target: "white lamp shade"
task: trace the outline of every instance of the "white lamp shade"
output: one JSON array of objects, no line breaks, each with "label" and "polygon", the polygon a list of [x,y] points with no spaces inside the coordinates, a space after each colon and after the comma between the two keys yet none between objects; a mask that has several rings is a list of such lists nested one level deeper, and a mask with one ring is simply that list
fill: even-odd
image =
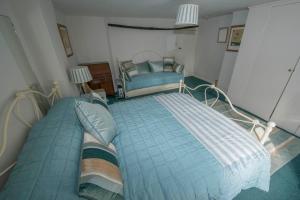
[{"label": "white lamp shade", "polygon": [[92,80],[92,77],[89,70],[87,66],[79,66],[72,68],[70,71],[70,78],[73,83],[84,83],[88,82]]},{"label": "white lamp shade", "polygon": [[192,4],[183,4],[179,6],[176,22],[175,26],[191,26],[198,25],[198,5]]}]

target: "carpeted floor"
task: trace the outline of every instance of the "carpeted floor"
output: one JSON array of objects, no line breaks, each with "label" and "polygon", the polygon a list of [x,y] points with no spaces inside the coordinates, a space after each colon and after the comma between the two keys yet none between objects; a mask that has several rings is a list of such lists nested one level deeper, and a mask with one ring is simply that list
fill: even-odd
[{"label": "carpeted floor", "polygon": [[268,193],[259,190],[255,188],[249,189],[240,193],[234,200],[300,200],[300,155],[299,155],[276,172],[271,176],[270,189]]},{"label": "carpeted floor", "polygon": [[[275,129],[272,133],[266,147],[271,153],[272,161],[271,177],[270,190],[268,193],[259,190],[255,188],[249,189],[241,192],[234,200],[300,200],[300,139],[295,137],[283,130],[279,129]],[[220,100],[213,108],[217,110],[228,116],[233,117],[234,113],[230,111],[228,104]],[[185,83],[190,87],[194,87],[198,85],[208,83],[204,81],[195,77],[185,77]],[[200,101],[204,101],[204,94],[202,90],[195,92],[193,92],[193,96]],[[109,98],[109,104],[119,101],[123,101],[125,99]],[[215,96],[214,93],[208,93],[208,98],[212,101]],[[239,110],[253,117],[256,117],[250,113],[246,111]],[[165,93],[176,92],[179,90],[174,90],[173,91],[163,92]]]}]

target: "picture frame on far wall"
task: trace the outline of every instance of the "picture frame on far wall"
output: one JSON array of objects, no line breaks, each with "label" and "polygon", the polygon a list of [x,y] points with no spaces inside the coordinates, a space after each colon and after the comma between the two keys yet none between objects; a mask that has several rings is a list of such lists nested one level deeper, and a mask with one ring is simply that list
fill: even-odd
[{"label": "picture frame on far wall", "polygon": [[69,57],[73,55],[73,52],[69,37],[67,28],[66,26],[61,24],[57,24],[60,35],[67,57]]},{"label": "picture frame on far wall", "polygon": [[231,26],[230,30],[229,39],[228,43],[227,50],[228,51],[238,52],[240,47],[244,31],[245,25],[237,25],[235,26]]},{"label": "picture frame on far wall", "polygon": [[228,29],[230,28],[226,27],[222,27],[220,28],[219,29],[218,34],[218,38],[217,43],[225,43],[227,42],[228,34]]}]

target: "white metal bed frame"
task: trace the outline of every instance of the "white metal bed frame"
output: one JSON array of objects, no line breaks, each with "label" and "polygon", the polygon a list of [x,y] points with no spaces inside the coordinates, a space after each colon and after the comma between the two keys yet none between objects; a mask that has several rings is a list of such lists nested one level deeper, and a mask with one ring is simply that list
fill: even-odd
[{"label": "white metal bed frame", "polygon": [[[124,95],[125,98],[128,98],[138,96],[155,93],[157,92],[161,92],[174,89],[178,89],[180,85],[177,83],[164,84],[164,85],[157,86],[145,88],[137,89],[129,91],[126,91],[126,84],[125,73],[122,69],[121,63],[118,58],[117,60],[118,68],[119,68],[119,72],[121,72],[121,74],[119,74],[119,78],[120,77]],[[143,50],[145,51],[138,52],[132,56],[131,60],[135,63],[138,62],[142,62],[142,60],[137,60],[138,56],[143,56],[147,56],[148,58],[146,59],[143,57],[144,58],[143,61],[148,60],[152,60],[154,59],[150,59],[151,55],[153,56],[153,55],[159,59],[160,59],[164,58],[158,52],[151,50]],[[184,75],[184,69],[183,71],[183,77]]]},{"label": "white metal bed frame", "polygon": [[[205,84],[199,85],[193,88],[189,87],[182,81],[180,81],[179,93],[186,93],[193,97],[192,91],[195,91],[201,88],[205,88],[204,93],[205,104],[210,107],[214,107],[218,101],[220,97],[220,94],[224,96],[232,111],[233,111],[239,116],[243,118],[244,119],[240,119],[230,118],[231,120],[252,125],[252,127],[250,131],[250,133],[254,133],[261,144],[265,144],[265,143],[269,137],[269,136],[273,129],[276,125],[274,122],[269,122],[265,125],[261,123],[258,119],[254,119],[238,111],[233,105],[231,101],[227,95],[220,89],[215,86],[216,85]],[[208,90],[212,90],[216,92],[216,98],[210,105],[208,102],[207,96],[207,92]]]},{"label": "white metal bed frame", "polygon": [[[56,100],[62,97],[60,89],[58,82],[54,81],[53,86],[50,93],[46,95],[39,91],[30,89],[25,90],[17,92],[15,97],[9,106],[6,114],[4,120],[3,128],[2,133],[2,139],[1,137],[2,145],[0,142],[0,158],[1,158],[5,151],[7,145],[8,131],[9,124],[12,114],[14,114],[19,121],[27,127],[31,129],[32,125],[29,121],[28,122],[25,118],[20,112],[20,103],[21,101],[26,99],[30,101],[33,108],[34,114],[34,118],[35,116],[36,120],[40,120],[43,115],[37,101],[36,97],[41,97],[46,99],[50,107],[53,105]],[[1,172],[0,171],[0,176],[4,175],[7,172],[16,164],[14,163],[13,162],[10,166]]]},{"label": "white metal bed frame", "polygon": [[[11,103],[8,109],[6,114],[3,128],[2,143],[0,147],[0,158],[4,154],[7,144],[8,129],[11,116],[13,114],[25,125],[30,129],[33,125],[23,117],[20,112],[20,108],[19,104],[21,100],[27,99],[30,101],[33,107],[34,113],[37,120],[41,119],[43,115],[40,109],[37,101],[35,95],[45,98],[49,104],[50,108],[54,104],[55,100],[56,100],[62,97],[59,86],[58,82],[53,82],[53,87],[50,93],[46,95],[38,91],[30,89],[22,91],[16,93],[16,97],[14,99]],[[218,102],[220,95],[223,95],[231,108],[237,115],[242,117],[245,120],[230,118],[232,120],[248,124],[252,124],[252,127],[250,133],[254,132],[260,142],[264,144],[268,138],[272,130],[276,125],[274,122],[268,122],[267,125],[262,124],[259,120],[250,117],[240,112],[234,107],[229,98],[225,93],[214,85],[206,84],[199,85],[194,88],[189,87],[181,80],[179,84],[179,93],[187,93],[193,97],[192,92],[190,91],[195,91],[201,88],[205,88],[204,94],[205,100],[205,105],[212,107]],[[209,89],[214,90],[217,95],[216,99],[209,105],[207,97],[207,92]],[[10,166],[0,173],[0,176],[4,175],[7,172],[13,167],[14,167],[15,163],[12,163]]]}]

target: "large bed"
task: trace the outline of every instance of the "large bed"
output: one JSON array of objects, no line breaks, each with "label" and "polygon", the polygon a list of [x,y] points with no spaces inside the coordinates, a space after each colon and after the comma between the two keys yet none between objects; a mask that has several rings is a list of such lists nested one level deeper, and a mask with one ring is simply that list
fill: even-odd
[{"label": "large bed", "polygon": [[[117,151],[117,156],[124,186],[123,192],[125,200],[176,200],[197,199],[201,200],[210,199],[232,199],[244,189],[255,187],[265,191],[269,190],[270,172],[270,156],[261,143],[235,122],[195,99],[187,93],[189,88],[181,83],[180,93],[156,95],[115,103],[109,106],[111,112],[117,126],[118,134],[113,141]],[[9,180],[0,196],[1,199],[78,199],[76,190],[79,161],[82,137],[83,129],[75,115],[73,108],[75,98],[69,98],[58,101],[50,111],[48,115],[34,125],[32,130]],[[253,125],[263,127],[268,135],[272,125],[265,127],[255,120]],[[74,140],[66,140],[70,135]],[[36,156],[30,155],[30,150]],[[42,151],[46,154],[38,154]],[[62,154],[58,152],[70,152]]]},{"label": "large bed", "polygon": [[119,133],[114,142],[118,152],[120,165],[124,182],[124,193],[125,199],[135,200],[146,199],[162,200],[167,199],[177,200],[184,199],[232,199],[243,189],[256,187],[268,192],[270,175],[270,156],[263,146],[244,129],[232,121],[186,94],[175,93],[143,98],[114,104],[110,106],[113,115],[116,122]]}]

